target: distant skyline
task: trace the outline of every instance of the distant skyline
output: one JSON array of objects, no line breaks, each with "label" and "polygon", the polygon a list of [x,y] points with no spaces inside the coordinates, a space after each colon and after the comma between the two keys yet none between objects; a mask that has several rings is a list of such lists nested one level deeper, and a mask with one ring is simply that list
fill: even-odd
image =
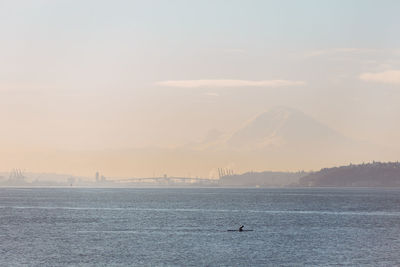
[{"label": "distant skyline", "polygon": [[[188,144],[202,140],[211,132],[233,134],[258,115],[280,106],[299,110],[350,139],[400,151],[400,37],[398,33],[400,2],[395,0],[373,1],[364,0],[334,1],[182,1],[107,1],[25,0],[9,1],[0,1],[0,147],[0,172],[18,168],[36,171],[63,172],[67,170],[76,175],[87,175],[101,169],[104,162],[117,167],[109,167],[109,176],[162,173],[166,171],[135,163],[123,152],[132,149],[166,148],[178,151]],[[106,156],[91,157],[93,151],[115,151],[119,162],[109,162]],[[281,163],[264,168],[289,170],[298,168]],[[381,159],[373,156],[383,154],[373,151],[366,157],[378,160],[395,159],[389,153]],[[177,164],[167,170],[172,175],[186,173]],[[239,168],[250,170],[254,167],[249,160]],[[154,164],[165,161],[160,154],[155,153]],[[318,169],[321,164],[311,163],[306,167]],[[197,172],[210,173],[211,168]],[[86,157],[85,161],[80,162],[78,157]],[[85,169],[82,162],[90,166]],[[332,165],[340,161],[332,160]]]}]

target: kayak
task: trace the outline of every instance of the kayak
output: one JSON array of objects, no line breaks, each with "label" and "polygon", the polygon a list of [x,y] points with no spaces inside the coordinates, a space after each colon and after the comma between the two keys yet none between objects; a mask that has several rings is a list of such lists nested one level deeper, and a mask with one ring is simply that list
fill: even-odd
[{"label": "kayak", "polygon": [[[235,231],[240,232],[241,232],[240,230],[234,229],[236,230],[226,230],[229,232],[234,232],[232,231],[237,232]],[[252,230],[242,230],[242,233],[243,232],[248,231],[254,231]]]}]

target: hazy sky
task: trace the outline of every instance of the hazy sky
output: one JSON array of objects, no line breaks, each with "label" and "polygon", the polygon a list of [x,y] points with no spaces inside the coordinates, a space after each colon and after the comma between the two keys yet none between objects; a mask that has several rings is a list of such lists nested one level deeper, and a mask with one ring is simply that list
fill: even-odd
[{"label": "hazy sky", "polygon": [[[9,158],[11,151],[31,149],[84,150],[123,149],[138,147],[172,147],[203,138],[212,129],[230,133],[241,127],[247,120],[275,106],[286,106],[298,109],[351,138],[400,148],[400,1],[350,1],[233,1],[183,1],[82,1],[60,0],[36,1],[0,0],[0,145],[3,149],[0,159]],[[6,165],[0,167],[3,171],[22,166]]]}]

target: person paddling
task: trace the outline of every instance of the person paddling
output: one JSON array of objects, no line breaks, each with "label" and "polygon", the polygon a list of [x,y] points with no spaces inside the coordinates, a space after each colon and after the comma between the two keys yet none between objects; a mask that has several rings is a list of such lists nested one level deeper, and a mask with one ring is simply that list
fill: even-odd
[{"label": "person paddling", "polygon": [[239,227],[239,231],[243,231],[244,225],[242,225]]}]

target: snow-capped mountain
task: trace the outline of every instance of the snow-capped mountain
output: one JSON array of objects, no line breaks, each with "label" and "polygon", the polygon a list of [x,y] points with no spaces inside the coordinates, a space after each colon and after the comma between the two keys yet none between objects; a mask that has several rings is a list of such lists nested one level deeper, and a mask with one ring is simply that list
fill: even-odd
[{"label": "snow-capped mountain", "polygon": [[311,146],[324,144],[328,143],[333,144],[343,143],[347,141],[347,138],[325,125],[317,121],[311,117],[298,110],[284,107],[278,107],[270,110],[259,115],[244,126],[236,131],[232,135],[227,141],[228,147],[247,148],[262,148],[282,146],[293,146],[297,147],[301,144]]}]

